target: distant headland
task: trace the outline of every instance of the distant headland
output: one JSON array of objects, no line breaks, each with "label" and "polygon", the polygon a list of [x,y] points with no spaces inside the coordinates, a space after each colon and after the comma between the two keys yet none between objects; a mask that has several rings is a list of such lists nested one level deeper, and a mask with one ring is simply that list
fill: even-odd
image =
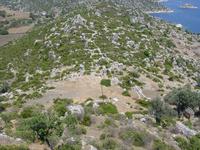
[{"label": "distant headland", "polygon": [[199,7],[194,6],[191,4],[186,3],[186,4],[180,6],[180,8],[189,9],[197,9]]},{"label": "distant headland", "polygon": [[164,13],[173,13],[174,11],[175,10],[168,9],[167,10],[163,10],[153,11],[148,11],[145,13],[150,14]]}]

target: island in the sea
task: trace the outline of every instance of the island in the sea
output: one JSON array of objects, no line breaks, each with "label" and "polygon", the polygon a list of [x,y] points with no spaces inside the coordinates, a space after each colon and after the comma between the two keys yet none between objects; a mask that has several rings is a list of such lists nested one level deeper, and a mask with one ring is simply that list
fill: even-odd
[{"label": "island in the sea", "polygon": [[186,3],[186,4],[180,6],[180,8],[189,9],[197,9],[199,7],[194,6],[191,4]]}]

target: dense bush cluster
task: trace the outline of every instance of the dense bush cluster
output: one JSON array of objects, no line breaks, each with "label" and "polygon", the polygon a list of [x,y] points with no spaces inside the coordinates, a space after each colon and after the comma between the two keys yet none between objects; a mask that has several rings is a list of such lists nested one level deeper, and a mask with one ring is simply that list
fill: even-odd
[{"label": "dense bush cluster", "polygon": [[153,114],[155,117],[156,121],[158,124],[165,123],[165,120],[172,119],[175,117],[176,117],[176,113],[169,105],[162,101],[158,98],[154,100],[153,100],[151,104],[151,108],[150,109]]},{"label": "dense bush cluster", "polygon": [[178,142],[178,146],[183,150],[198,150],[200,147],[200,136],[198,135],[196,136],[194,136],[188,139],[181,137],[177,137],[174,139]]},{"label": "dense bush cluster", "polygon": [[179,118],[188,107],[194,110],[194,112],[200,108],[198,108],[200,105],[200,93],[192,90],[191,87],[186,86],[181,88],[175,89],[173,90],[164,97],[164,100],[168,103],[176,106],[176,110],[179,116]]},{"label": "dense bush cluster", "polygon": [[113,114],[117,114],[118,112],[117,107],[111,103],[104,103],[100,104],[100,105],[98,109],[98,112],[101,114],[107,114],[108,115]]}]

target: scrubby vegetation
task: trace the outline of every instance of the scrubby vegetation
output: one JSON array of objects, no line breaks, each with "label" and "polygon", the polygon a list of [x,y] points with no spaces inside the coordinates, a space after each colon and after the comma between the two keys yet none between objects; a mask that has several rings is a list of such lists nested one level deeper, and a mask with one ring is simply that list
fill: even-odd
[{"label": "scrubby vegetation", "polygon": [[200,139],[198,135],[196,136],[192,136],[194,137],[189,138],[189,140],[182,137],[176,137],[175,139],[178,143],[179,147],[183,150],[198,150],[200,146]]},{"label": "scrubby vegetation", "polygon": [[179,118],[188,107],[193,109],[195,112],[195,109],[199,106],[200,98],[199,92],[193,91],[192,91],[191,87],[185,86],[185,87],[172,90],[168,95],[166,95],[164,99],[166,99],[164,100],[170,104],[176,105],[176,110],[179,116]]},{"label": "scrubby vegetation", "polygon": [[147,139],[145,138],[148,138],[146,133],[141,131],[135,131],[132,129],[126,129],[123,131],[122,129],[122,132],[120,134],[120,138],[126,142],[128,144],[134,145],[137,146],[146,146],[144,145],[148,143],[145,143]]},{"label": "scrubby vegetation", "polygon": [[3,150],[28,150],[28,147],[27,146],[19,145],[7,145],[3,146],[5,145],[0,145],[0,149]]},{"label": "scrubby vegetation", "polygon": [[67,111],[67,110],[66,106],[72,103],[73,101],[70,99],[63,99],[57,98],[59,99],[54,100],[54,109],[58,114],[60,116],[64,116]]},{"label": "scrubby vegetation", "polygon": [[111,86],[111,81],[108,79],[102,79],[101,81],[101,85],[108,87]]},{"label": "scrubby vegetation", "polygon": [[100,104],[100,105],[98,109],[98,112],[101,114],[108,114],[106,115],[113,114],[117,114],[118,112],[117,108],[116,107],[116,106],[111,103],[104,103]]},{"label": "scrubby vegetation", "polygon": [[163,123],[165,124],[167,120],[169,121],[168,119],[172,120],[175,116],[176,118],[176,112],[168,105],[164,102],[162,101],[158,98],[156,99],[153,101],[152,100],[151,108],[150,108],[153,113],[155,117],[156,121],[158,124]]},{"label": "scrubby vegetation", "polygon": [[[184,150],[199,150],[199,136],[194,134],[199,125],[198,121],[192,119],[184,121],[182,114],[189,108],[193,109],[195,117],[198,116],[200,104],[198,88],[198,76],[199,60],[188,57],[191,56],[178,51],[177,43],[173,42],[173,38],[186,36],[183,43],[189,44],[193,39],[196,43],[197,36],[191,35],[162,21],[156,20],[144,12],[151,10],[154,5],[159,6],[158,3],[145,0],[119,0],[95,2],[91,1],[72,1],[29,1],[25,0],[17,1],[15,6],[7,0],[3,0],[3,3],[15,8],[21,7],[32,11],[31,18],[38,23],[34,29],[18,40],[0,48],[0,129],[14,141],[20,138],[26,144],[39,142],[53,149],[60,150],[78,150],[83,148],[87,149],[112,150],[123,150],[136,148],[158,150],[172,150],[177,146]],[[55,93],[57,84],[63,84],[63,91],[58,92],[61,97],[65,96],[62,92],[66,90],[65,83],[69,82],[72,89],[79,77],[88,77],[90,82],[97,83],[98,91],[93,91],[94,86],[90,87],[94,93],[86,92],[86,96],[92,96],[84,102],[85,97],[74,90],[69,96],[75,99],[64,98],[56,98]],[[8,26],[15,27],[31,23],[33,20],[15,20]],[[183,132],[175,133],[178,121],[192,136],[186,136]],[[26,149],[27,147],[12,145],[8,147],[2,146],[2,149]],[[179,87],[192,82],[197,82],[196,90],[192,87],[172,88]],[[184,138],[173,138],[171,134],[182,134]],[[162,97],[153,100],[154,95],[153,91]],[[47,87],[50,83],[55,83],[55,87]],[[62,10],[54,14],[54,8]],[[43,20],[44,16],[48,18],[48,23]],[[42,102],[43,106],[37,105],[37,101]],[[49,95],[42,97],[47,90]],[[54,15],[61,15],[53,19]]]},{"label": "scrubby vegetation", "polygon": [[168,145],[164,142],[160,140],[155,140],[153,146],[153,150],[176,150],[174,148]]}]

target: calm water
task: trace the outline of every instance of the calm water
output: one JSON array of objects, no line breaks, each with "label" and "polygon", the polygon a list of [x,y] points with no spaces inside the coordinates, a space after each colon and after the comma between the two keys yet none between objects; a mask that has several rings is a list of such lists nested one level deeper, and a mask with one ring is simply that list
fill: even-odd
[{"label": "calm water", "polygon": [[[167,2],[163,2],[163,4],[169,8],[170,8],[175,11],[172,13],[166,13],[152,14],[153,16],[158,17],[162,19],[166,20],[175,24],[181,24],[185,27],[184,28],[192,32],[196,33],[200,33],[200,0],[168,0]],[[192,6],[196,6],[199,8],[197,9],[183,9],[179,7],[187,3],[194,5]]]}]

